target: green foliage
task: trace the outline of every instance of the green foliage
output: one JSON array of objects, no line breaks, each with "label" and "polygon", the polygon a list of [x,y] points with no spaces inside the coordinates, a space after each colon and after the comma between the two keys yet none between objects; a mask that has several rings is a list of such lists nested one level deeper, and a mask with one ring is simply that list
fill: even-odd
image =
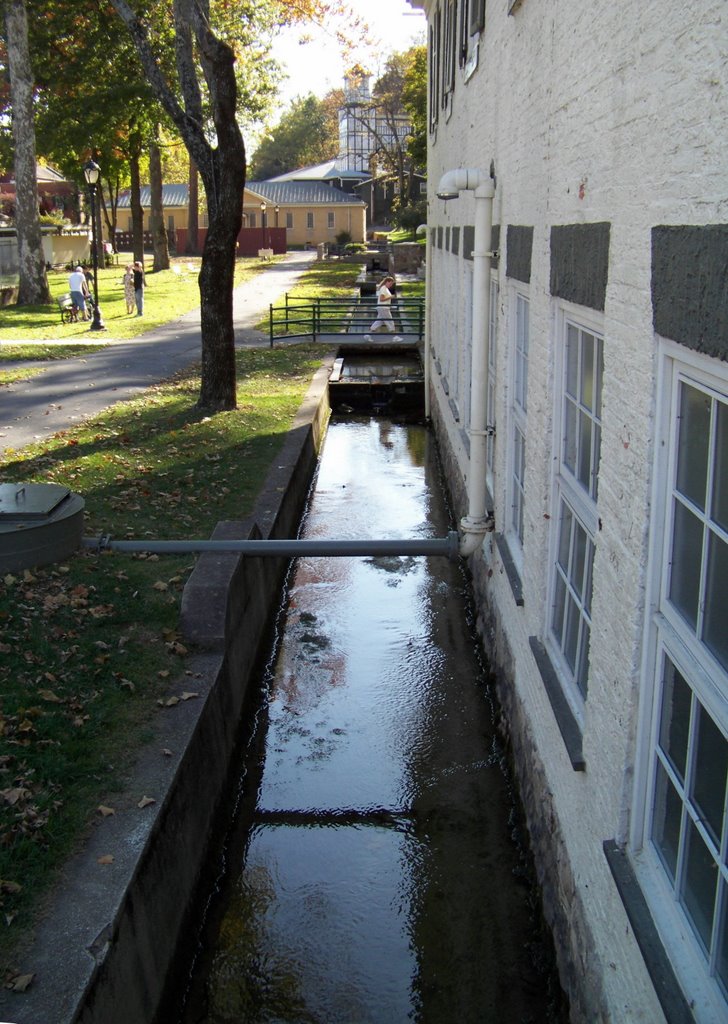
[{"label": "green foliage", "polygon": [[320,100],[313,94],[295,99],[274,128],[263,138],[251,160],[249,176],[251,180],[265,180],[304,166],[316,164],[332,158],[336,154],[338,145],[338,122],[330,100]]},{"label": "green foliage", "polygon": [[427,201],[423,199],[397,208],[393,209],[392,216],[395,225],[410,232],[412,238],[416,237],[416,230],[419,225],[426,222],[427,218]]},{"label": "green foliage", "polygon": [[407,53],[403,79],[402,103],[410,118],[411,134],[408,143],[408,153],[415,168],[424,171],[427,165],[427,48],[423,46],[412,47]]}]

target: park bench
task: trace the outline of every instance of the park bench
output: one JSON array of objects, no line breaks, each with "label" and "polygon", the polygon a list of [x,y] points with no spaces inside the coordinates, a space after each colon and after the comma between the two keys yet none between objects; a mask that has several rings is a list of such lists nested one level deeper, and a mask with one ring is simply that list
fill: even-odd
[{"label": "park bench", "polygon": [[57,299],[57,301],[62,323],[77,323],[79,310],[69,294],[64,294]]}]

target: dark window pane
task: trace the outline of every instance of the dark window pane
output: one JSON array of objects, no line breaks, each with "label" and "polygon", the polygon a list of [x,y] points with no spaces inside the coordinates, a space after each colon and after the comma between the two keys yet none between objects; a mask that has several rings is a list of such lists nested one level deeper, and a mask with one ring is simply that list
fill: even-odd
[{"label": "dark window pane", "polygon": [[663,766],[658,760],[656,769],[655,798],[652,829],[652,839],[666,869],[674,885],[679,845],[682,803]]},{"label": "dark window pane", "polygon": [[579,450],[578,454],[579,464],[577,478],[588,493],[592,494],[592,472],[592,420],[580,409],[579,414],[579,440],[578,444]]},{"label": "dark window pane", "polygon": [[687,838],[687,855],[681,901],[687,911],[695,931],[707,952],[710,948],[710,939],[714,913],[717,881],[719,876],[717,864],[692,821],[689,822]]},{"label": "dark window pane", "polygon": [[713,498],[711,511],[712,519],[724,529],[728,531],[728,405],[720,401],[716,406],[716,435],[713,465],[714,476],[713,489]]},{"label": "dark window pane", "polygon": [[577,408],[569,399],[565,400],[564,446],[563,457],[566,467],[576,476],[577,438]]},{"label": "dark window pane", "polygon": [[582,360],[581,383],[581,399],[582,403],[588,410],[593,411],[594,407],[594,356],[595,340],[592,335],[585,333],[582,336]]},{"label": "dark window pane", "polygon": [[561,648],[565,605],[566,587],[563,578],[558,571],[556,575],[552,626],[559,648]]},{"label": "dark window pane", "polygon": [[569,324],[567,328],[566,363],[566,393],[575,398],[577,397],[579,348],[578,343],[579,332],[575,327]]},{"label": "dark window pane", "polygon": [[671,601],[691,626],[696,630],[699,599],[703,535],[703,526],[700,520],[683,505],[679,501],[675,501],[675,517],[673,529],[673,540],[669,597]]},{"label": "dark window pane", "polygon": [[596,391],[595,414],[597,418],[601,418],[602,381],[603,375],[603,341],[597,338],[596,380],[595,385]]},{"label": "dark window pane", "polygon": [[690,722],[692,692],[683,677],[667,657],[665,663],[659,741],[660,745],[683,784],[685,779]]},{"label": "dark window pane", "polygon": [[573,516],[568,506],[562,500],[561,507],[561,517],[559,539],[558,562],[566,574],[568,574],[569,559],[569,555],[571,543],[571,528]]},{"label": "dark window pane", "polygon": [[720,731],[704,708],[699,707],[697,749],[694,775],[693,800],[703,822],[710,832],[719,850],[721,842],[728,763],[728,744]]},{"label": "dark window pane", "polygon": [[701,510],[705,508],[705,501],[707,476],[711,401],[709,396],[695,388],[683,383],[681,386],[676,489],[694,502]]},{"label": "dark window pane", "polygon": [[724,668],[728,669],[728,547],[716,534],[710,534],[709,540],[703,635],[703,641]]},{"label": "dark window pane", "polygon": [[574,558],[571,576],[572,581],[572,585],[582,603],[584,600],[584,584],[585,562],[587,552],[588,538],[583,528],[577,523],[575,526]]},{"label": "dark window pane", "polygon": [[574,672],[576,666],[579,629],[580,619],[579,610],[570,592],[567,591],[566,598],[566,621],[564,633],[563,652],[570,669]]}]

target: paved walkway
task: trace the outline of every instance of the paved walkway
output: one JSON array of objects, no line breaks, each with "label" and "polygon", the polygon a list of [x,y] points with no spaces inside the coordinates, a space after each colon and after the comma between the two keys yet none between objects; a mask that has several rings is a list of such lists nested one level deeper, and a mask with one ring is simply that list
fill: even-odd
[{"label": "paved walkway", "polygon": [[[10,449],[16,451],[42,438],[72,427],[115,403],[131,397],[198,360],[201,346],[200,314],[197,310],[127,342],[116,342],[98,352],[49,364],[43,373],[2,389],[0,401],[0,456]],[[255,330],[254,326],[268,311],[270,304],[280,300],[316,258],[312,252],[289,252],[285,258],[234,291],[234,315],[236,346],[260,346],[268,344],[268,335]],[[93,343],[102,339],[95,335]]]}]

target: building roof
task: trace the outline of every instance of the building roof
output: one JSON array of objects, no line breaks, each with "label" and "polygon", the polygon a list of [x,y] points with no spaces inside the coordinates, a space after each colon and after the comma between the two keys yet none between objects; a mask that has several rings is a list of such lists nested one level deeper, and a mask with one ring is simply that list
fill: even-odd
[{"label": "building roof", "polygon": [[324,181],[337,178],[344,180],[360,180],[364,174],[360,171],[337,169],[337,159],[332,159],[323,163],[299,168],[267,180],[271,182],[302,181]]},{"label": "building roof", "polygon": [[[332,186],[318,181],[305,182],[293,181],[246,182],[246,190],[274,205],[320,205],[345,204],[358,206],[363,205],[359,199]],[[188,206],[188,184],[163,185],[162,205],[166,208]],[[150,188],[147,184],[140,188],[141,207],[149,208],[151,204]],[[130,190],[125,190],[119,194],[118,209],[130,209]]]},{"label": "building roof", "polygon": [[246,190],[273,205],[340,205],[361,206],[365,205],[361,200],[332,186],[322,182],[280,181],[265,181],[261,182],[247,182]]},{"label": "building roof", "polygon": [[[189,188],[188,184],[184,184],[164,184],[162,190],[162,207],[188,207]],[[151,190],[149,185],[142,185],[140,189],[140,199],[142,207],[147,208],[151,207]],[[120,192],[118,199],[118,209],[129,209],[131,205],[131,194],[129,189]]]}]

